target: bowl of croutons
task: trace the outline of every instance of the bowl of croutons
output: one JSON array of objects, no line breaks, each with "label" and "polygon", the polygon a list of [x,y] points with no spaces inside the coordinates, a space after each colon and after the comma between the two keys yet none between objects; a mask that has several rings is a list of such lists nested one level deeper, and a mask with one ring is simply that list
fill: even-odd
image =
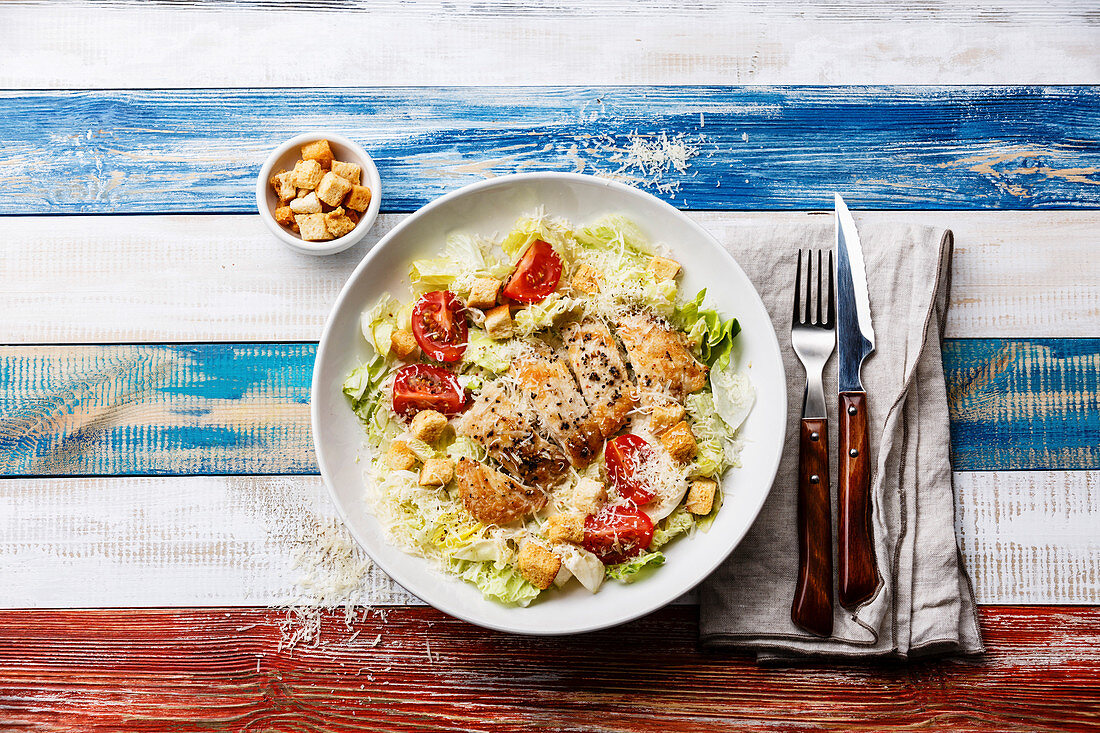
[{"label": "bowl of croutons", "polygon": [[287,141],[273,151],[260,170],[257,186],[257,204],[261,217],[275,236],[296,251],[313,255],[333,254],[345,250],[359,242],[375,222],[380,206],[380,178],[374,162],[362,147],[343,136],[325,131],[302,134]]}]

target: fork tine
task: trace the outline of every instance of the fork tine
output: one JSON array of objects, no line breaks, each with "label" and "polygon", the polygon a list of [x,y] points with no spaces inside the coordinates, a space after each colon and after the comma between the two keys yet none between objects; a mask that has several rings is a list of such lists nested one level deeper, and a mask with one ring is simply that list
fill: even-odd
[{"label": "fork tine", "polygon": [[829,270],[828,293],[828,316],[826,324],[828,328],[835,328],[835,307],[834,284],[834,275],[833,254],[831,249],[829,252]]},{"label": "fork tine", "polygon": [[801,279],[802,257],[802,249],[800,248],[798,252],[798,259],[796,273],[796,278],[794,294],[794,307],[793,311],[792,324],[797,324],[801,323]]},{"label": "fork tine", "polygon": [[823,288],[822,275],[822,250],[818,250],[817,255],[817,282],[816,305],[816,325],[823,326],[822,293]]}]

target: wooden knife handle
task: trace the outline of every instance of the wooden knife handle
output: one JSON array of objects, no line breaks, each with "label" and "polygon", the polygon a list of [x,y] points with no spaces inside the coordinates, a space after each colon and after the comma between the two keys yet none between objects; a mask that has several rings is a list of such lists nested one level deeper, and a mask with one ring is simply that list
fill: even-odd
[{"label": "wooden knife handle", "polygon": [[797,521],[799,548],[799,573],[791,615],[794,623],[805,630],[824,636],[831,636],[833,621],[832,537],[828,461],[827,419],[801,419]]},{"label": "wooden knife handle", "polygon": [[839,415],[838,527],[839,601],[844,608],[854,610],[872,597],[880,582],[876,563],[871,524],[870,476],[871,472],[865,392],[842,392],[840,396]]}]

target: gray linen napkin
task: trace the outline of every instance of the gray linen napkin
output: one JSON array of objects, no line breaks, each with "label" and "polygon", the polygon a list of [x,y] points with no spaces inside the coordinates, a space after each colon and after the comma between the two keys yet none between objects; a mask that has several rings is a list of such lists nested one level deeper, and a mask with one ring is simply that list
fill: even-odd
[{"label": "gray linen napkin", "polygon": [[[873,468],[871,483],[874,537],[879,572],[884,581],[875,596],[853,615],[835,604],[833,637],[824,640],[801,630],[789,619],[799,562],[795,524],[797,487],[798,424],[805,381],[803,368],[792,350],[789,335],[797,248],[834,246],[833,217],[809,216],[803,224],[780,224],[752,240],[726,244],[760,292],[779,336],[789,392],[788,425],[784,454],[771,494],[749,534],[727,561],[700,588],[700,643],[709,648],[745,647],[756,651],[760,662],[778,663],[809,655],[913,657],[932,654],[975,654],[983,651],[972,590],[956,545],[948,412],[940,346],[948,293],[953,239],[950,231],[903,225],[860,223],[859,228],[865,256],[877,350],[865,363],[862,374],[867,393]],[[825,384],[829,405],[834,534],[836,524],[837,362],[835,354],[827,366]]]}]

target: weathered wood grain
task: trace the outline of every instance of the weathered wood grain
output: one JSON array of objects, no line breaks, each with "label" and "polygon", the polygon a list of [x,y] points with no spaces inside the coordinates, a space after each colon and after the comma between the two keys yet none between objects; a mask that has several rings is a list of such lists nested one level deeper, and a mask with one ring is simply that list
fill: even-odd
[{"label": "weathered wood grain", "polygon": [[831,730],[1095,730],[1100,716],[1096,682],[1100,667],[1100,610],[1093,608],[982,608],[983,632],[989,651],[980,663],[931,662],[895,665],[817,662],[793,669],[761,669],[747,656],[699,652],[694,608],[669,608],[608,632],[561,639],[535,639],[482,630],[425,608],[391,609],[384,615],[370,614],[349,633],[333,618],[325,623],[326,645],[278,653],[278,613],[264,610],[157,610],[11,611],[0,613],[0,721],[6,728],[51,731],[241,730],[532,731],[766,731],[817,728]]},{"label": "weathered wood grain", "polygon": [[44,347],[0,347],[0,472],[7,475],[277,473],[314,473],[316,468],[309,428],[308,403],[315,344],[181,344],[156,346]]},{"label": "weathered wood grain", "polygon": [[[296,554],[316,531],[339,521],[319,476],[46,478],[0,480],[0,607],[24,608],[127,606],[262,605],[281,603],[294,596]],[[957,535],[978,601],[985,604],[1100,603],[1100,534],[1096,530],[1100,517],[1100,473],[1094,471],[955,473]],[[416,602],[411,596],[374,568],[357,592],[367,603],[384,605]]]},{"label": "weathered wood grain", "polygon": [[1018,341],[973,339],[945,341],[943,353],[952,436],[952,465],[973,470],[996,470],[1010,468],[1100,468],[1100,339],[1062,339]]},{"label": "weathered wood grain", "polygon": [[[0,313],[0,344],[45,343],[316,340],[338,290],[366,251],[406,215],[382,215],[364,244],[341,254],[322,258],[303,257],[278,244],[256,216],[134,216],[0,217]],[[858,212],[859,222],[948,226],[954,231],[956,244],[946,336],[952,337],[1095,337],[1100,316],[1100,259],[1091,254],[1100,246],[1100,211],[1022,212],[955,212]],[[755,241],[776,229],[807,222],[833,226],[828,216],[789,212],[690,212],[690,216],[710,231],[737,256],[739,242]]]},{"label": "weathered wood grain", "polygon": [[[0,347],[0,475],[287,474],[316,472],[309,422],[308,403],[315,344],[301,343],[211,344]],[[952,460],[956,470],[1094,469],[1100,467],[1100,339],[1000,340],[964,339],[945,342],[944,363],[952,422]]]},{"label": "weathered wood grain", "polygon": [[[49,3],[50,13],[37,3],[7,2],[2,6],[0,88],[146,88],[482,84],[1088,84],[1100,80],[1096,24],[1081,4],[925,4],[842,2],[813,3],[723,2],[707,3],[558,1],[551,6],[535,3],[348,2],[198,3],[171,2],[167,8],[145,2]],[[326,58],[325,64],[286,63],[290,47],[302,58]],[[334,44],[327,41],[336,30],[356,43]]]},{"label": "weathered wood grain", "polygon": [[1100,204],[1100,92],[1092,87],[548,87],[540,89],[488,87],[136,91],[21,91],[0,93],[0,118],[12,121],[0,127],[0,214],[188,212],[253,212],[253,179],[266,154],[281,141],[308,128],[332,127],[363,143],[377,161],[383,181],[383,209],[409,211],[464,183],[516,171],[564,170],[616,175],[656,191],[653,182],[615,161],[633,133],[654,141],[662,135],[704,136],[690,169],[665,175],[662,183],[681,186],[663,197],[687,209],[785,210],[824,207],[839,190],[854,208],[987,210],[992,209],[1094,208]]}]

